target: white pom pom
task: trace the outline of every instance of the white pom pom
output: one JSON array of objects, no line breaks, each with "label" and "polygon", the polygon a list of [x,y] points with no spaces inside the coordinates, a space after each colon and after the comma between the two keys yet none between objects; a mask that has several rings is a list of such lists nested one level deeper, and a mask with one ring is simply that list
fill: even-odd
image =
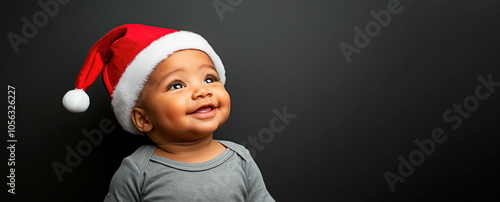
[{"label": "white pom pom", "polygon": [[62,102],[64,107],[69,111],[74,113],[78,113],[85,112],[88,108],[90,104],[90,99],[88,95],[81,89],[75,89],[67,92],[64,96]]}]

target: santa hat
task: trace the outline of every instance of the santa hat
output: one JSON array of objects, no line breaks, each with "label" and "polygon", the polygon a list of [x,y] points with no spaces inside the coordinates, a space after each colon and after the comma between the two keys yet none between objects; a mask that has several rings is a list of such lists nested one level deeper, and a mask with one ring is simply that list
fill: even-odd
[{"label": "santa hat", "polygon": [[118,27],[112,30],[95,43],[89,52],[81,70],[76,80],[75,89],[67,92],[64,96],[62,101],[65,108],[69,111],[77,113],[86,111],[90,104],[90,100],[88,96],[85,92],[95,81],[101,73],[104,84],[111,99],[111,103],[116,117],[123,129],[134,134],[142,134],[135,126],[131,119],[131,112],[136,103],[144,84],[156,66],[170,55],[179,50],[194,49],[205,52],[211,59],[218,74],[223,84],[225,83],[225,70],[222,61],[205,39],[196,33],[149,26],[137,24],[127,24]]}]

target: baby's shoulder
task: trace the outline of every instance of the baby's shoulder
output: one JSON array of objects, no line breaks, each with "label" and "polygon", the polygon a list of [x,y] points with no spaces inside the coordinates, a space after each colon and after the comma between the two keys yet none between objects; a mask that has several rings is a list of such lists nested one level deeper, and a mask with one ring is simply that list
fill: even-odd
[{"label": "baby's shoulder", "polygon": [[216,140],[226,147],[238,154],[243,160],[248,161],[251,156],[250,152],[242,145],[230,141],[222,140]]},{"label": "baby's shoulder", "polygon": [[153,145],[144,145],[140,147],[135,151],[135,152],[128,156],[123,159],[122,164],[120,167],[131,167],[131,170],[133,170],[136,172],[141,173],[145,170],[150,159],[153,154],[156,147]]}]

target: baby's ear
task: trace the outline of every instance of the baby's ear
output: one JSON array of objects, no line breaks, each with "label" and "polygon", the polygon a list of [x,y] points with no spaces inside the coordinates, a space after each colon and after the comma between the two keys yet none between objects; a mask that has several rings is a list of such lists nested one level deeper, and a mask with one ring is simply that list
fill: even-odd
[{"label": "baby's ear", "polygon": [[150,132],[153,128],[153,127],[152,123],[148,120],[146,112],[147,111],[142,108],[138,107],[134,107],[132,110],[131,116],[132,120],[137,128],[142,132],[146,132],[144,133]]}]

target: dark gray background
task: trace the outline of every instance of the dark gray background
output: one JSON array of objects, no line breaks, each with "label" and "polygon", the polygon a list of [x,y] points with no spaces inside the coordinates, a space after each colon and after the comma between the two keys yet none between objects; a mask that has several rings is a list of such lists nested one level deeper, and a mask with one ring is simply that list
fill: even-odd
[{"label": "dark gray background", "polygon": [[[354,26],[362,27],[374,19],[369,12],[387,9],[388,0],[328,1],[243,1],[235,7],[225,0],[219,1],[234,8],[232,12],[224,12],[222,22],[211,1],[151,1],[72,1],[59,7],[58,13],[48,21],[28,43],[19,46],[19,53],[15,53],[6,36],[10,31],[21,36],[22,16],[31,20],[35,13],[42,10],[36,1],[3,1],[1,16],[2,41],[1,72],[5,98],[8,84],[16,87],[16,195],[8,195],[8,201],[101,201],[106,194],[110,179],[123,158],[148,141],[143,138],[125,133],[118,124],[110,108],[110,101],[100,80],[87,92],[91,98],[91,107],[83,114],[71,114],[61,106],[61,99],[65,92],[73,88],[76,77],[90,47],[110,29],[126,23],[138,23],[198,32],[209,41],[225,63],[228,77],[226,87],[232,98],[232,110],[228,122],[215,133],[215,137],[240,143],[257,135],[262,128],[268,127],[275,108],[281,111],[285,105],[289,113],[297,116],[258,153],[256,159],[271,193],[277,201],[421,201],[458,199],[499,201],[499,119],[500,87],[478,106],[456,131],[442,117],[445,111],[474,93],[480,75],[486,78],[491,74],[494,81],[500,81],[499,61],[500,5],[498,1],[449,0],[437,1],[401,0],[402,12],[392,16],[390,24],[382,29],[359,54],[353,54],[351,63],[347,62],[339,47],[342,41],[353,45]],[[417,147],[412,141],[431,137],[431,130],[442,127],[448,137],[403,183],[397,183],[395,192],[391,192],[383,175],[385,171],[397,173],[399,154],[406,158]],[[108,117],[116,127],[88,156],[59,182],[51,166],[54,161],[65,164],[66,146],[74,148],[80,142],[86,140],[81,131],[99,128],[99,122]],[[7,178],[3,177],[3,192],[7,195]],[[5,166],[9,154],[6,149],[2,149],[4,161]],[[6,167],[1,176],[9,175]]]}]

